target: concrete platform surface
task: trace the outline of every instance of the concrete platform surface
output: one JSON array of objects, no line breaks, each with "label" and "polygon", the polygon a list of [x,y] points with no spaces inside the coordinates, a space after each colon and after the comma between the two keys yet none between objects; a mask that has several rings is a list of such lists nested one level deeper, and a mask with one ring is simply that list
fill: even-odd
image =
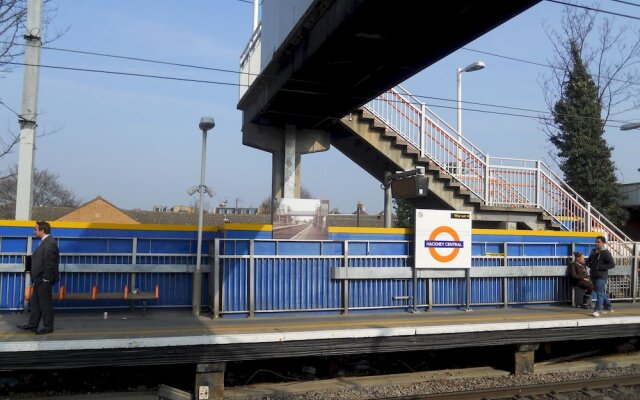
[{"label": "concrete platform surface", "polygon": [[[516,330],[521,329],[541,329],[549,327],[607,326],[621,324],[640,323],[640,304],[622,303],[616,305],[615,313],[602,314],[600,318],[593,318],[591,311],[565,306],[525,306],[506,309],[498,308],[486,308],[469,311],[454,310],[422,312],[366,313],[343,315],[307,315],[263,316],[252,318],[227,317],[214,320],[205,315],[195,316],[189,311],[119,312],[109,312],[107,320],[101,312],[75,313],[57,313],[55,317],[55,331],[47,335],[36,335],[31,332],[19,330],[15,325],[24,324],[28,318],[27,314],[0,314],[0,351],[30,350],[24,343],[55,343],[62,346],[57,349],[83,348],[80,342],[93,341],[85,343],[85,348],[104,348],[125,346],[135,344],[139,346],[158,344],[169,345],[174,342],[179,345],[282,341],[301,339],[327,339],[343,337],[366,337]],[[37,350],[53,349],[52,346],[40,345]]]}]

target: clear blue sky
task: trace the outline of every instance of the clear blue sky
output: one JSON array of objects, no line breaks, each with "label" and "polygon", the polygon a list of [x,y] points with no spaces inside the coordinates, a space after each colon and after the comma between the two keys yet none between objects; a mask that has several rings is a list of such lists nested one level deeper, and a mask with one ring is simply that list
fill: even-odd
[{"label": "clear blue sky", "polygon": [[[231,83],[223,85],[131,77],[41,68],[38,133],[56,131],[37,140],[36,167],[58,173],[63,184],[86,202],[99,194],[120,208],[149,210],[155,205],[192,204],[186,190],[199,183],[201,139],[198,123],[202,116],[214,116],[217,125],[208,137],[206,182],[217,194],[208,204],[213,207],[223,200],[245,207],[256,206],[271,193],[271,154],[241,145],[241,113],[235,108],[238,100],[237,74],[97,57],[43,49],[40,63],[47,65],[106,70]],[[52,47],[120,55],[238,71],[239,57],[251,34],[252,4],[237,0],[191,1],[152,0],[68,1],[53,0],[56,11],[54,29],[69,29]],[[413,94],[451,99],[456,97],[455,69],[483,59],[488,68],[463,76],[463,100],[539,110],[546,110],[540,85],[545,68],[461,49],[403,84]],[[353,212],[357,201],[364,201],[368,212],[380,212],[384,199],[379,183],[333,148],[328,152],[302,156],[302,183],[316,198],[327,199],[342,212]],[[537,119],[466,111],[463,116],[465,136],[486,153],[497,156],[543,160],[552,167],[553,163],[548,154],[552,150]],[[465,47],[543,63],[552,59],[552,48],[542,29],[543,22],[557,27],[563,6],[543,2]],[[610,127],[604,136],[613,147],[620,182],[640,182],[639,166],[640,131],[622,132]],[[22,68],[18,68],[0,80],[0,99],[19,113],[21,104]],[[425,99],[436,113],[455,126],[455,110],[438,106],[454,107],[456,103]],[[1,129],[19,130],[16,117],[0,106]],[[607,0],[601,7],[640,16],[639,9],[632,7],[625,9]],[[17,151],[0,160],[0,170],[17,162]],[[640,120],[640,111],[619,117],[631,121]],[[638,25],[638,21],[617,18],[618,22]]]}]

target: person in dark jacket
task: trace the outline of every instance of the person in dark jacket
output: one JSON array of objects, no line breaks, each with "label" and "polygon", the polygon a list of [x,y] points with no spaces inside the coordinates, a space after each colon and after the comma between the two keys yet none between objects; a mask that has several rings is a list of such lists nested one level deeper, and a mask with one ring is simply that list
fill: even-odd
[{"label": "person in dark jacket", "polygon": [[[33,290],[30,303],[31,309],[28,322],[24,325],[18,325],[19,329],[34,331],[37,334],[47,334],[53,332],[54,326],[54,315],[52,301],[52,289],[53,285],[59,278],[59,251],[57,242],[51,235],[51,228],[49,222],[37,221],[34,230],[35,236],[39,238],[40,242],[31,257],[31,278],[33,285]],[[41,319],[43,323],[43,328],[38,329]]]},{"label": "person in dark jacket", "polygon": [[604,305],[604,312],[613,312],[612,304],[606,293],[606,288],[608,277],[608,270],[616,267],[611,253],[605,248],[606,240],[603,236],[597,236],[595,243],[595,247],[590,254],[585,265],[590,268],[590,273],[596,292],[596,303],[593,315],[595,317],[599,317]]},{"label": "person in dark jacket", "polygon": [[571,264],[570,269],[570,274],[573,285],[585,289],[582,303],[580,306],[583,308],[590,308],[593,288],[593,285],[590,279],[588,270],[585,266],[585,260],[584,255],[580,252],[574,252],[574,260]]}]

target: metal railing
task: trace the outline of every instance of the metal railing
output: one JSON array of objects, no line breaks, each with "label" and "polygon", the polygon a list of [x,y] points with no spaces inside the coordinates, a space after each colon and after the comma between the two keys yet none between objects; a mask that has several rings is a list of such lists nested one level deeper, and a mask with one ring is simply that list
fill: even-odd
[{"label": "metal railing", "polygon": [[[94,285],[100,293],[123,293],[125,285],[131,290],[152,291],[157,284],[160,289],[160,297],[148,306],[154,308],[168,308],[191,307],[191,295],[192,275],[195,268],[196,254],[192,252],[195,247],[195,239],[180,238],[90,237],[85,238],[56,236],[61,250],[60,257],[60,282],[54,285],[54,292],[59,291],[60,286],[64,285],[68,293],[89,293]],[[24,272],[25,256],[32,253],[25,250],[32,247],[31,238],[22,236],[0,236],[0,311],[16,311],[25,309],[25,288],[31,284],[29,274]],[[56,300],[54,306],[58,309],[128,308],[133,304],[125,300]],[[209,270],[209,254],[202,254],[203,271],[207,277]],[[207,303],[207,298],[203,296],[203,303]],[[21,249],[7,250],[12,247]]]},{"label": "metal railing", "polygon": [[[578,250],[588,254],[594,243],[526,242],[473,242],[474,252],[469,270],[414,269],[413,264],[413,242],[388,240],[306,241],[240,239],[214,239],[202,261],[205,274],[202,304],[208,304],[216,316],[237,314],[247,315],[301,312],[348,312],[365,310],[484,306],[498,305],[570,303],[570,283],[566,273],[571,251]],[[97,284],[100,293],[122,291],[125,285],[148,292],[159,284],[161,297],[147,307],[190,307],[195,256],[191,251],[192,246],[174,246],[185,243],[185,239],[160,239],[166,247],[155,247],[156,253],[141,252],[137,246],[131,246],[129,252],[62,253],[61,280],[69,292],[88,292]],[[0,260],[0,311],[23,310],[25,288],[29,282],[22,263],[27,251],[3,251]],[[609,273],[609,291],[613,299],[634,301],[640,297],[636,269],[639,256],[637,244],[627,244],[635,248],[635,256],[616,257],[616,268]],[[54,304],[58,308],[74,308],[95,309],[130,306],[125,300],[63,300]],[[171,248],[183,248],[182,254],[169,253]],[[77,248],[83,247],[81,239],[75,238]],[[95,242],[95,238],[87,238],[87,242]],[[133,242],[141,239],[129,238]]]},{"label": "metal railing", "polygon": [[364,106],[368,111],[416,148],[422,157],[427,157],[459,182],[487,206],[522,208],[537,208],[549,214],[566,231],[601,231],[609,240],[612,253],[622,256],[630,256],[631,248],[624,243],[633,241],[585,200],[541,161],[496,157],[492,157],[484,153],[433,112],[423,102],[399,86],[382,94]]},{"label": "metal railing", "polygon": [[[260,314],[303,312],[343,312],[400,308],[429,309],[437,307],[508,306],[523,304],[571,303],[571,283],[567,271],[571,252],[577,248],[586,252],[594,243],[500,243],[505,253],[477,255],[472,257],[470,270],[415,269],[412,265],[412,241],[342,241],[298,242],[293,244],[278,240],[216,239],[214,263],[211,267],[210,282],[210,306],[215,317],[240,314],[251,317]],[[617,257],[617,268],[609,272],[609,292],[612,299],[634,301],[639,296],[635,257]],[[296,255],[295,246],[307,243],[320,244],[320,251]],[[541,248],[547,249],[549,255],[527,255],[539,253]],[[273,252],[265,253],[255,248],[270,248]],[[387,251],[391,248],[408,250],[403,252]]]}]

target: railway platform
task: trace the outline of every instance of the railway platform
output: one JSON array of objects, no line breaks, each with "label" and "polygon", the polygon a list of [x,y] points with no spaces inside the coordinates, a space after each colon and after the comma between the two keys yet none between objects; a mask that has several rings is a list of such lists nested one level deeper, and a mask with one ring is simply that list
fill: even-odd
[{"label": "railway platform", "polygon": [[0,314],[0,369],[13,370],[74,368],[105,366],[196,364],[196,382],[210,384],[212,392],[223,390],[224,367],[228,362],[291,357],[376,353],[486,346],[514,346],[514,373],[533,372],[533,355],[539,344],[557,341],[631,337],[640,336],[640,305],[633,303],[615,303],[615,311],[596,318],[587,310],[566,306],[525,306],[505,308],[480,308],[472,310],[443,310],[424,312],[351,313],[347,315],[285,315],[250,318],[211,318],[207,315],[195,316],[190,311],[111,312],[105,320],[103,312],[77,313],[57,313],[54,333],[38,335],[20,330],[15,326],[24,322],[26,314]]}]

